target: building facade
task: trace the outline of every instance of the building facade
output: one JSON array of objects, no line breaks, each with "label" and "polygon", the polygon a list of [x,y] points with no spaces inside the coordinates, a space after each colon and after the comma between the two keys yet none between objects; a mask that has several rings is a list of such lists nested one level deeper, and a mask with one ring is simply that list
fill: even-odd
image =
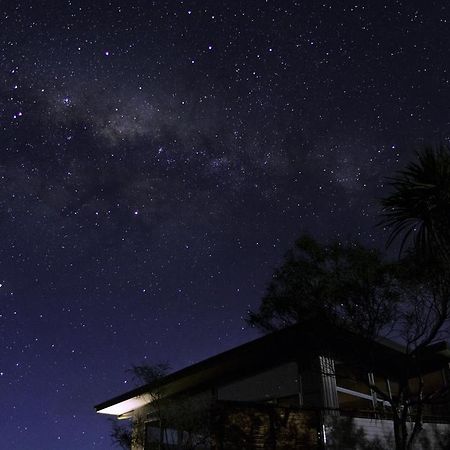
[{"label": "building facade", "polygon": [[[147,450],[153,448],[206,449],[260,449],[363,448],[371,442],[372,448],[394,448],[394,434],[389,399],[398,395],[400,377],[405,377],[406,355],[400,346],[390,341],[369,341],[347,331],[331,326],[320,330],[313,324],[287,328],[238,347],[167,376],[96,406],[97,412],[133,422],[133,450]],[[411,391],[418,390],[418,379],[423,381],[422,395],[430,396],[423,409],[423,429],[419,436],[417,448],[449,448],[450,426],[449,367],[450,353],[446,343],[433,346],[422,358],[420,372],[407,374]]]}]

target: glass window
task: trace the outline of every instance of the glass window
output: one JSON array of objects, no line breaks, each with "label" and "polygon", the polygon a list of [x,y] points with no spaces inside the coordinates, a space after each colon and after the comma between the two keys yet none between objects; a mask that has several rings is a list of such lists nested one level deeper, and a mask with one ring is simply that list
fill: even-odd
[{"label": "glass window", "polygon": [[267,402],[271,402],[285,399],[292,404],[293,400],[298,407],[299,403],[299,393],[298,372],[297,363],[292,362],[274,368],[234,382],[226,384],[218,389],[218,400]]},{"label": "glass window", "polygon": [[372,395],[371,394],[368,384],[368,374],[360,372],[340,362],[335,362],[336,378],[336,385],[347,389],[368,395]]}]

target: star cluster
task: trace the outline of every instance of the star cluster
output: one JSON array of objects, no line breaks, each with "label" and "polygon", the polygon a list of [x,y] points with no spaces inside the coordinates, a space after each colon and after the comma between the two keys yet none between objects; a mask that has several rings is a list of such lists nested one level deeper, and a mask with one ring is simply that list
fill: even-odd
[{"label": "star cluster", "polygon": [[34,450],[37,439],[45,449],[111,448],[108,423],[93,413],[93,405],[132,387],[133,381],[126,370],[135,363],[168,361],[176,369],[253,338],[243,319],[248,308],[256,306],[275,267],[298,234],[308,231],[321,239],[356,240],[382,247],[385,233],[375,226],[386,177],[404,164],[421,144],[449,140],[449,7],[441,1],[227,1],[41,1],[5,2],[0,13],[0,392],[5,412],[0,429],[8,449]]}]

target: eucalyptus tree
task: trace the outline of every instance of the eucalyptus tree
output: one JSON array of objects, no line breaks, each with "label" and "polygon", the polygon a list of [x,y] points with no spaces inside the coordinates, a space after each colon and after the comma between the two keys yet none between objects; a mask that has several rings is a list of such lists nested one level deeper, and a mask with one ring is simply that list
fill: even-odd
[{"label": "eucalyptus tree", "polygon": [[[259,308],[248,313],[247,322],[265,333],[294,324],[313,320],[317,326],[317,335],[314,339],[320,339],[322,325],[325,331],[331,324],[356,333],[373,342],[387,336],[403,345],[404,365],[396,380],[398,387],[397,392],[393,395],[366,380],[367,386],[389,405],[392,416],[396,450],[414,449],[423,427],[425,405],[439,402],[446,393],[441,388],[435,389],[429,386],[425,376],[427,369],[423,356],[429,352],[430,346],[442,338],[449,319],[448,313],[450,286],[443,279],[437,260],[431,260],[424,265],[414,252],[407,253],[401,260],[388,261],[379,252],[356,243],[344,244],[335,243],[321,244],[309,236],[302,236],[287,254],[283,263],[273,274]],[[375,368],[370,348],[358,363],[360,372],[372,372]],[[412,422],[412,430],[406,425]]]}]

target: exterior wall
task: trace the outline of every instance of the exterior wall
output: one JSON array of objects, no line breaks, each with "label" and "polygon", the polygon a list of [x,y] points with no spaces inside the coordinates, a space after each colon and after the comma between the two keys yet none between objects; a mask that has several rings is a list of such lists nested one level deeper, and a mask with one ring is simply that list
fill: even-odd
[{"label": "exterior wall", "polygon": [[282,408],[269,405],[259,405],[245,404],[238,402],[219,402],[216,411],[216,423],[214,435],[215,446],[213,446],[214,450],[227,450],[231,449],[250,450],[261,450],[277,448],[278,450],[305,449],[316,448],[318,441],[317,429],[319,421],[318,414],[291,408]]},{"label": "exterior wall", "polygon": [[[210,445],[198,447],[203,449],[220,450],[238,449],[243,450],[272,450],[275,446],[278,450],[305,449],[312,449],[317,447],[318,441],[319,413],[307,412],[297,409],[276,407],[272,405],[257,405],[249,403],[235,402],[222,402],[218,401],[211,409],[211,427],[209,439]],[[133,418],[135,438],[131,450],[145,450],[145,436],[148,410],[148,406],[135,411]],[[178,448],[191,448],[188,446],[181,446]]]},{"label": "exterior wall", "polygon": [[[131,418],[133,425],[133,437],[132,450],[143,450],[147,448],[145,444],[146,439],[158,439],[159,425],[152,429],[152,422],[161,420],[165,425],[163,436],[163,442],[167,444],[179,445],[179,448],[189,448],[186,442],[195,439],[204,437],[208,438],[210,431],[209,425],[213,398],[211,389],[187,396],[179,396],[175,398],[155,400],[155,405],[149,404],[134,411]],[[198,444],[195,448],[202,448]]]},{"label": "exterior wall", "polygon": [[[389,420],[343,417],[337,417],[328,419],[326,427],[327,448],[331,449],[348,450],[354,450],[370,443],[379,443],[382,448],[395,448],[394,441],[393,423]],[[416,442],[415,450],[441,450],[448,449],[450,433],[450,424],[439,424],[425,423],[423,429]],[[411,429],[414,424],[410,424]]]},{"label": "exterior wall", "polygon": [[147,405],[134,411],[131,419],[132,421],[132,443],[131,450],[144,450],[145,440],[145,433],[146,431],[145,426],[147,419],[147,417],[151,410],[150,405]]},{"label": "exterior wall", "polygon": [[[336,385],[336,367],[332,358],[317,356],[306,363],[300,370],[296,362],[287,363],[259,373],[223,384],[214,391],[210,389],[194,395],[182,395],[168,400],[171,410],[168,417],[175,418],[163,421],[171,431],[181,430],[175,440],[184,441],[186,435],[191,436],[207,437],[213,450],[226,450],[231,448],[248,449],[293,449],[326,448],[348,450],[366,447],[369,442],[380,444],[381,448],[394,448],[392,421],[387,420],[342,416],[346,411],[340,409],[338,395],[343,392],[370,403],[370,410],[377,401],[371,395],[345,389]],[[450,436],[450,424],[425,424],[415,450],[426,449],[447,449]],[[131,450],[144,450],[145,425],[155,414],[149,404],[132,413],[136,439]],[[348,410],[346,414],[361,415],[361,404],[356,409]]]}]

